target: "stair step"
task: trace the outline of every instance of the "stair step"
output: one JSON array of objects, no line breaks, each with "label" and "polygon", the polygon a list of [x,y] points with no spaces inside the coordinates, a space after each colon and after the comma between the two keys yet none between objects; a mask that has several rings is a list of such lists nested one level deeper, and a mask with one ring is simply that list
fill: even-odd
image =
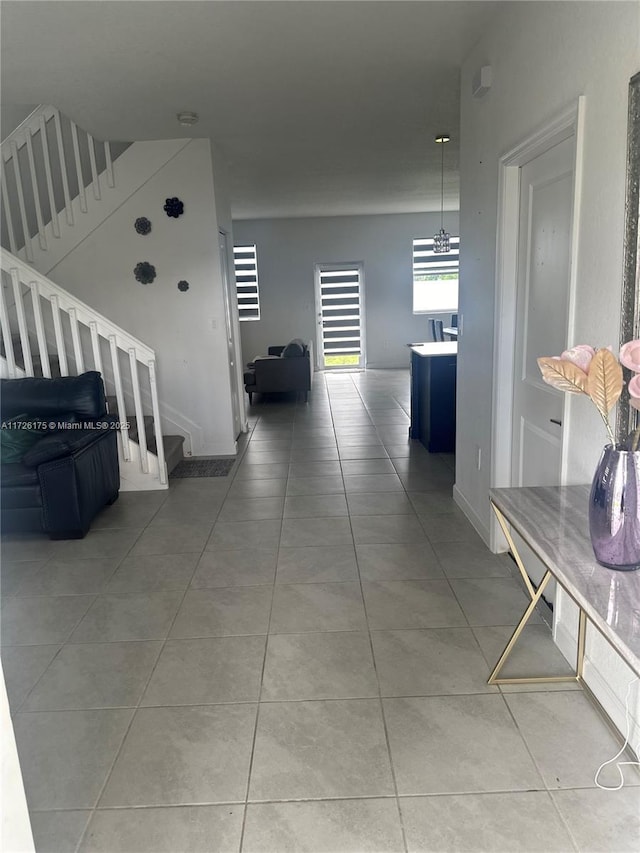
[{"label": "stair step", "polygon": [[[153,417],[149,415],[143,415],[144,425],[144,430],[147,441],[147,445],[151,450],[151,442],[153,441],[155,447],[155,438],[153,426]],[[137,417],[135,416],[127,416],[127,420],[130,425],[129,430],[129,437],[134,441],[138,442],[139,431]]]},{"label": "stair step", "polygon": [[164,435],[163,442],[165,454],[165,459],[168,473],[169,475],[184,457],[183,451],[184,437],[179,435]]},{"label": "stair step", "polygon": [[[167,471],[169,475],[177,465],[184,457],[183,450],[184,436],[178,435],[163,435],[163,444]],[[148,450],[157,456],[157,448],[153,426],[153,417],[145,414],[143,417]],[[128,415],[127,420],[130,425],[129,436],[133,441],[138,442],[138,423],[135,415]],[[106,395],[108,412],[113,414],[117,414],[117,399],[115,395]]]}]

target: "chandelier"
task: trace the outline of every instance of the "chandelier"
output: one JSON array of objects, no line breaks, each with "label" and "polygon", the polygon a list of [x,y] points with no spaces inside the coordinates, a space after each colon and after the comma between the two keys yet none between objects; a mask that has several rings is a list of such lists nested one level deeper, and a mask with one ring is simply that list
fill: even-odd
[{"label": "chandelier", "polygon": [[448,253],[450,250],[450,234],[444,230],[443,223],[444,189],[444,144],[451,140],[449,134],[441,134],[435,137],[435,142],[441,145],[441,227],[438,233],[434,235],[433,242],[433,253]]}]

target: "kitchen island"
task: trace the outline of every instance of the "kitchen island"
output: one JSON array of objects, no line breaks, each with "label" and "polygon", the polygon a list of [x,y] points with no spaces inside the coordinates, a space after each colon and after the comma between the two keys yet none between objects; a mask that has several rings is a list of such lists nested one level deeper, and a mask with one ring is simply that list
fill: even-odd
[{"label": "kitchen island", "polygon": [[408,344],[411,352],[411,423],[409,432],[410,438],[418,440],[432,453],[455,452],[457,341],[424,343]]}]

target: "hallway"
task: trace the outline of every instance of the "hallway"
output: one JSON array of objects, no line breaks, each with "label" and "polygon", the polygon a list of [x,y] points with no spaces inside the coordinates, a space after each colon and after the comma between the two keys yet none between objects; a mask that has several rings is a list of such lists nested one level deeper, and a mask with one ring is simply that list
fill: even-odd
[{"label": "hallway", "polygon": [[[489,672],[527,603],[508,556],[491,554],[453,502],[454,457],[432,455],[408,437],[409,382],[406,370],[370,370],[357,373],[316,374],[309,403],[257,400],[250,411],[251,433],[229,477],[172,480],[169,492],[125,493],[99,516],[85,540],[56,542],[37,536],[2,538],[2,656],[37,851],[69,853],[197,853],[207,851],[297,853],[381,853],[385,851],[636,851],[640,775],[628,773],[627,787],[616,793],[599,791],[592,780],[597,766],[617,752],[617,742],[577,685],[561,684],[554,689],[487,686]],[[568,672],[542,618],[537,617],[506,670]]]}]

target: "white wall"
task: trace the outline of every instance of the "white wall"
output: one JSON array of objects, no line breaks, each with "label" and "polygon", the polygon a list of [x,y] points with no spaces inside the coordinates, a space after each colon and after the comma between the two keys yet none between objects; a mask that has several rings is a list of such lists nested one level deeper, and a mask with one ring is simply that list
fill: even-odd
[{"label": "white wall", "polygon": [[0,107],[0,135],[3,140],[30,114],[39,105],[11,104],[2,103]]},{"label": "white wall", "polygon": [[[617,346],[622,269],[628,80],[640,66],[640,6],[635,3],[534,3],[504,3],[489,30],[464,63],[462,71],[460,307],[464,317],[464,333],[459,343],[458,385],[462,411],[474,416],[458,418],[456,484],[488,529],[490,512],[487,496],[490,484],[491,414],[498,157],[584,93],[586,101],[583,192],[579,221],[577,292],[574,342]],[[585,401],[570,441],[569,478],[574,482],[589,482],[605,439],[600,419]],[[485,63],[493,67],[493,86],[487,95],[478,101],[471,98],[471,81],[475,70]],[[475,470],[475,444],[482,446],[483,470]]]},{"label": "white wall", "polygon": [[[584,169],[579,221],[576,315],[572,342],[617,348],[622,272],[628,79],[640,68],[640,7],[637,3],[609,2],[534,3],[503,3],[487,31],[463,64],[461,79],[461,257],[460,306],[464,319],[464,331],[458,346],[458,418],[456,460],[456,485],[462,500],[479,521],[488,541],[490,510],[488,498],[491,466],[491,406],[493,383],[502,380],[492,372],[498,163],[498,158],[584,94],[586,98],[584,145]],[[590,482],[606,437],[599,418],[586,399],[573,402],[569,437],[568,482]],[[588,641],[593,685],[600,679],[599,696],[618,720],[628,672],[618,661],[613,670],[598,641]],[[480,66],[487,64],[493,67],[493,86],[485,97],[475,101],[471,95],[471,79]],[[483,469],[476,470],[476,444],[482,448]],[[559,631],[574,634],[565,621]]]},{"label": "white wall", "polygon": [[[218,241],[218,225],[209,140],[193,140],[172,159],[49,273],[51,278],[157,351],[159,394],[164,416],[191,431],[193,455],[233,454],[235,450],[230,399],[230,387]],[[153,283],[145,286],[135,280],[133,270],[138,261],[148,261],[156,266],[157,276]],[[167,217],[163,209],[166,197],[179,196],[186,208],[178,219]],[[152,221],[152,232],[140,237],[134,230],[135,218],[145,216]],[[177,281],[188,280],[191,289],[184,293],[177,290]]]},{"label": "white wall", "polygon": [[[285,344],[292,338],[315,339],[314,266],[319,263],[363,262],[367,366],[382,368],[409,367],[409,353],[405,344],[428,339],[427,315],[412,315],[412,239],[431,236],[440,228],[440,212],[419,214],[233,221],[235,245],[256,243],[257,251],[261,314],[261,321],[241,322],[243,357],[245,362],[266,351],[269,345]],[[453,234],[458,230],[458,212],[446,212],[444,220],[445,227]]]},{"label": "white wall", "polygon": [[31,853],[35,850],[23,782],[2,667],[0,666],[0,842],[0,849],[9,853]]}]

